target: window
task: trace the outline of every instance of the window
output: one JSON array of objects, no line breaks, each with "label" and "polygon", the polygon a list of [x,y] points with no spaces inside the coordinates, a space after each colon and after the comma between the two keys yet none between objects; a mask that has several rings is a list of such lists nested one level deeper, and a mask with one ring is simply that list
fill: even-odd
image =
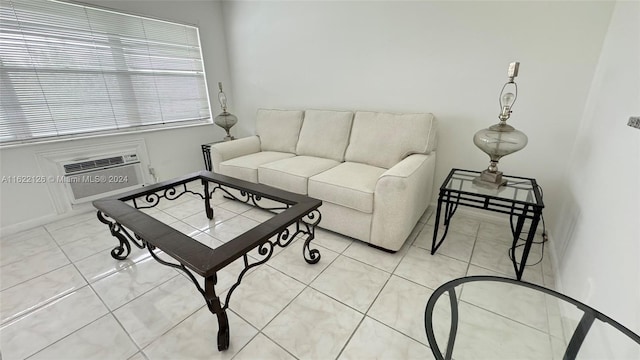
[{"label": "window", "polygon": [[196,27],[56,1],[38,0],[3,0],[0,5],[0,143],[5,144],[75,136],[82,134],[123,130],[136,130],[152,127],[211,122],[210,113],[198,32]]}]

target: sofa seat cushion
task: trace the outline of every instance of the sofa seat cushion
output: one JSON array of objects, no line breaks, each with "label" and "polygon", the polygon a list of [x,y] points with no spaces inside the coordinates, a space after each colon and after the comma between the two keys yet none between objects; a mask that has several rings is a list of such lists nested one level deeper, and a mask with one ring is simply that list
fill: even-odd
[{"label": "sofa seat cushion", "polygon": [[308,191],[308,196],[367,213],[373,213],[373,197],[376,184],[380,175],[384,173],[386,169],[364,164],[352,162],[345,162],[331,169],[309,178]]},{"label": "sofa seat cushion", "polygon": [[284,159],[296,156],[291,153],[267,151],[260,152],[234,158],[220,163],[219,168],[219,173],[223,175],[229,176],[254,183],[258,183],[258,166],[275,161]]},{"label": "sofa seat cushion", "polygon": [[334,160],[309,156],[296,156],[294,157],[285,159],[265,164],[258,167],[258,179],[259,183],[275,187],[281,189],[305,195],[307,194],[308,178],[324,171],[332,168],[340,164],[338,161]]}]

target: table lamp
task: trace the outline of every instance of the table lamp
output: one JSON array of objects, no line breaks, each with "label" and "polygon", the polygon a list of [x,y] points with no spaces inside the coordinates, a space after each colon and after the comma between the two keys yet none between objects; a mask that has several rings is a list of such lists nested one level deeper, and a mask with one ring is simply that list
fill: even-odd
[{"label": "table lamp", "polygon": [[499,101],[501,110],[498,117],[500,122],[489,127],[476,132],[473,139],[474,144],[490,157],[490,163],[488,168],[481,172],[480,176],[476,177],[473,182],[476,184],[492,188],[497,188],[506,184],[507,181],[502,179],[502,172],[498,170],[497,166],[499,161],[502,157],[518,151],[522,149],[527,145],[528,139],[525,134],[506,123],[512,112],[512,107],[517,98],[517,85],[514,80],[518,74],[519,66],[519,62],[513,62],[509,65],[508,74],[508,80],[503,86],[500,94]]},{"label": "table lamp", "polygon": [[224,139],[226,141],[234,140],[235,139],[230,133],[230,128],[234,126],[237,122],[237,117],[231,113],[227,112],[227,101],[225,93],[223,91],[221,82],[218,82],[219,91],[218,96],[219,101],[223,112],[217,115],[214,120],[215,124],[221,127],[225,130],[227,135]]}]

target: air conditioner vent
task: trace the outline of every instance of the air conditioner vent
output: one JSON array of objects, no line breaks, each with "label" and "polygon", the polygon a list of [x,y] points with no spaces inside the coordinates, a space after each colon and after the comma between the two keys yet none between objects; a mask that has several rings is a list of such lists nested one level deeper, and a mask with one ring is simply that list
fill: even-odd
[{"label": "air conditioner vent", "polygon": [[74,163],[64,165],[65,174],[70,174],[78,172],[101,168],[122,164],[124,163],[123,156],[116,156],[118,157],[113,157],[93,160]]}]

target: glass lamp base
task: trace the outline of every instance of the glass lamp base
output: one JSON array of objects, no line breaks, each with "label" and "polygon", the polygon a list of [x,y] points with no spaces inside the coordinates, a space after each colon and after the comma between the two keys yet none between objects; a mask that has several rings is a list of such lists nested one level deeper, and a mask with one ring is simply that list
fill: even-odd
[{"label": "glass lamp base", "polygon": [[479,186],[494,189],[496,189],[502,186],[506,185],[507,181],[502,179],[502,172],[500,171],[492,172],[488,170],[484,170],[479,176],[473,179],[473,183]]},{"label": "glass lamp base", "polygon": [[235,140],[235,137],[233,136],[225,136],[224,139],[224,141],[228,141]]}]

